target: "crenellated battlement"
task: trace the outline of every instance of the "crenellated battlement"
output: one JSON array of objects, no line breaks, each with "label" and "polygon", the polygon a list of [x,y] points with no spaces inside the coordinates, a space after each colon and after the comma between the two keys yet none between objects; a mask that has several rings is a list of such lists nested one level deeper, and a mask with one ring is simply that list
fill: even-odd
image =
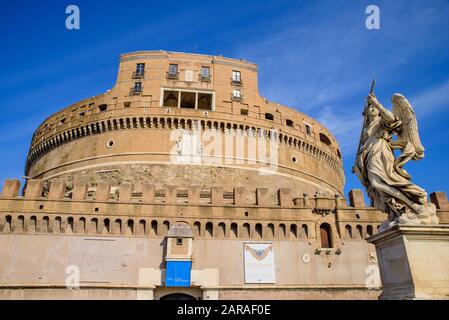
[{"label": "crenellated battlement", "polygon": [[[224,190],[222,186],[214,186],[209,189],[204,189],[198,186],[192,186],[181,188],[171,185],[160,188],[152,184],[143,184],[135,187],[129,182],[122,182],[117,186],[105,181],[89,185],[84,182],[75,182],[71,184],[67,184],[57,178],[50,181],[35,179],[28,180],[21,193],[21,183],[15,179],[6,179],[0,196],[1,200],[29,200],[42,201],[53,200],[78,202],[80,201],[116,203],[175,205],[200,205],[223,206],[279,208],[299,208],[317,210],[324,208],[332,210],[339,208],[353,207],[366,208],[363,199],[363,193],[359,190],[351,190],[349,204],[339,194],[332,197],[317,194],[310,196],[305,193],[300,196],[290,189],[286,188],[275,190],[267,188],[257,188],[251,191],[244,187],[236,187],[232,190]],[[135,192],[136,188],[141,191]]]},{"label": "crenellated battlement", "polygon": [[[20,182],[15,179],[7,179],[4,184],[0,197],[0,233],[44,233],[149,236],[163,237],[173,223],[184,221],[193,227],[197,237],[228,237],[258,239],[316,239],[320,226],[324,223],[330,226],[335,241],[362,239],[374,233],[386,218],[385,214],[372,207],[366,207],[362,190],[351,190],[349,194],[349,203],[338,195],[332,197],[316,194],[312,196],[304,194],[299,198],[293,190],[285,188],[274,190],[267,188],[258,188],[251,190],[241,187],[236,187],[232,190],[225,190],[220,186],[204,189],[198,186],[183,188],[172,186],[160,188],[150,184],[144,184],[137,187],[126,181],[115,187],[105,180],[93,186],[80,181],[69,185],[57,179],[51,181],[37,180],[28,180],[22,194]],[[431,193],[431,200],[437,207],[441,223],[449,223],[448,201],[444,192]],[[135,189],[142,190],[134,193]]]}]

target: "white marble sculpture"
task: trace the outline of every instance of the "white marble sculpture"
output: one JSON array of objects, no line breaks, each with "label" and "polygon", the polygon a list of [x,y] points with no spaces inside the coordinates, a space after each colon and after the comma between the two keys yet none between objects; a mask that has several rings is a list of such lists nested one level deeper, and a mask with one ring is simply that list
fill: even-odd
[{"label": "white marble sculpture", "polygon": [[[418,160],[424,158],[424,148],[421,143],[415,114],[412,107],[406,98],[400,94],[394,94],[392,98],[393,108],[392,112],[381,105],[372,91],[366,99],[367,104],[364,113],[365,119],[360,139],[359,148],[353,170],[365,187],[374,207],[389,214],[389,219],[381,227],[381,231],[395,224],[416,225],[435,225],[439,223],[434,204],[428,203],[426,191],[412,182],[411,177],[403,167],[409,160]],[[393,150],[400,150],[401,154],[396,158]],[[397,135],[397,139],[393,141],[393,135]]]}]

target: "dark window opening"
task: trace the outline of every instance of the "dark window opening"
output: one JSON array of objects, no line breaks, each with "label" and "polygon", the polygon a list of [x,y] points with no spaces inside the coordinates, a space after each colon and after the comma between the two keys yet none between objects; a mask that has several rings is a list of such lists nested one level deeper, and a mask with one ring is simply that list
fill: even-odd
[{"label": "dark window opening", "polygon": [[265,119],[272,121],[274,120],[274,116],[273,115],[269,113],[265,113]]},{"label": "dark window opening", "polygon": [[178,238],[177,240],[176,238],[176,244],[178,245],[182,245],[183,243],[183,239],[182,238]]},{"label": "dark window opening", "polygon": [[141,93],[142,91],[142,82],[135,82],[134,87],[133,89],[134,93]]},{"label": "dark window opening", "polygon": [[332,248],[331,228],[329,224],[325,223],[324,223],[320,225],[321,246],[323,248]]},{"label": "dark window opening", "polygon": [[173,107],[177,108],[178,106],[178,102],[179,92],[175,91],[164,91],[164,99],[163,106],[166,107]]},{"label": "dark window opening", "polygon": [[124,102],[124,106],[125,108],[129,108],[131,106],[131,102]]},{"label": "dark window opening", "polygon": [[248,115],[248,109],[241,109],[240,112],[241,115]]},{"label": "dark window opening", "polygon": [[324,143],[329,146],[331,145],[331,141],[330,140],[325,134],[321,133],[319,134],[320,140],[320,141]]},{"label": "dark window opening", "polygon": [[145,63],[138,63],[136,66],[136,70],[134,74],[134,77],[143,77],[145,72]]},{"label": "dark window opening", "polygon": [[198,93],[198,109],[207,110],[212,110],[212,94],[210,94]]},{"label": "dark window opening", "polygon": [[311,127],[308,125],[306,125],[306,133],[309,135],[311,135]]},{"label": "dark window opening", "polygon": [[107,111],[107,105],[105,104],[103,104],[98,107],[98,108],[100,112],[103,112]]},{"label": "dark window opening", "polygon": [[65,123],[66,119],[64,118],[60,120],[60,123],[63,124]]},{"label": "dark window opening", "polygon": [[84,117],[85,116],[85,112],[81,112],[79,115],[80,117]]},{"label": "dark window opening", "polygon": [[181,103],[180,107],[183,108],[189,108],[194,109],[195,107],[196,94],[191,92],[181,92]]},{"label": "dark window opening", "polygon": [[293,127],[294,126],[294,122],[292,120],[288,119],[286,121],[286,125],[290,127]]}]

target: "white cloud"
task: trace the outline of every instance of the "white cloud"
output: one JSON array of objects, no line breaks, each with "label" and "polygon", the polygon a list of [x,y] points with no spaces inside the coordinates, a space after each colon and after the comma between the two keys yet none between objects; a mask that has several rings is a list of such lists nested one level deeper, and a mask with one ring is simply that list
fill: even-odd
[{"label": "white cloud", "polygon": [[440,85],[430,88],[425,91],[420,93],[409,100],[419,117],[429,115],[436,111],[441,111],[449,107],[449,80]]}]

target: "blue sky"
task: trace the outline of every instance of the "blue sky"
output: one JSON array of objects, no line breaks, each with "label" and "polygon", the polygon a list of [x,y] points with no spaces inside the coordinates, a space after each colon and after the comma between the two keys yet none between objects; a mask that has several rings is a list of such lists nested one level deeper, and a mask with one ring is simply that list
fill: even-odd
[{"label": "blue sky", "polygon": [[[449,191],[449,171],[445,165],[449,153],[449,34],[449,2],[441,0],[413,1],[362,1],[350,0],[306,1],[133,1],[40,1],[1,2],[0,19],[1,49],[0,96],[0,184],[8,177],[22,177],[26,155],[33,132],[47,116],[75,102],[104,92],[114,85],[120,53],[142,50],[163,50],[212,54],[244,59],[259,64],[259,87],[261,94],[269,99],[307,113],[327,126],[336,136],[342,148],[347,182],[345,190],[362,187],[350,170],[353,163],[362,121],[363,98],[367,95],[373,76],[377,81],[376,93],[383,104],[389,106],[392,93],[400,92],[409,98],[417,113],[422,141],[427,151],[425,160],[409,163],[406,167],[417,183],[429,191]],[[81,29],[68,31],[65,27],[65,8],[71,4],[79,5],[81,13]],[[365,29],[365,9],[370,3],[380,7],[381,30]]]}]

